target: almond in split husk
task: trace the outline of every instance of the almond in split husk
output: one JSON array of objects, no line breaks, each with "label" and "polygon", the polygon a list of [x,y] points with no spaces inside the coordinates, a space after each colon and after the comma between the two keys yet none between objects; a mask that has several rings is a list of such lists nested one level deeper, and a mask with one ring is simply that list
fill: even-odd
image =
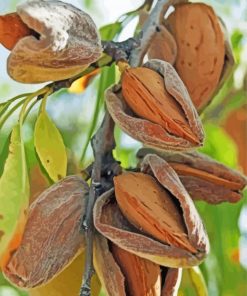
[{"label": "almond in split husk", "polygon": [[109,112],[116,123],[126,132],[134,138],[142,142],[147,145],[163,149],[183,150],[202,145],[204,136],[202,125],[186,89],[183,83],[172,66],[166,62],[158,60],[153,60],[143,65],[146,67],[128,69],[123,76],[122,83],[122,91],[116,87],[111,88],[106,91],[106,102]]},{"label": "almond in split husk", "polygon": [[223,202],[229,202],[234,203],[239,201],[243,195],[243,190],[247,184],[247,178],[240,173],[230,168],[199,152],[173,153],[148,149],[143,149],[138,152],[138,158],[143,158],[146,154],[153,153],[159,155],[167,161],[171,167],[175,170],[184,186],[192,198],[196,200],[203,200],[212,204],[217,204]]},{"label": "almond in split husk", "polygon": [[94,252],[94,266],[102,284],[105,293],[110,296],[139,296],[175,296],[179,287],[181,276],[181,270],[173,268],[162,268],[158,265],[146,259],[139,257],[132,253],[128,252],[109,242],[101,235],[97,234],[95,237]]},{"label": "almond in split husk", "polygon": [[111,250],[113,255],[116,261],[120,267],[122,272],[125,276],[127,295],[132,296],[160,296],[161,292],[161,271],[159,265],[156,264],[148,260],[126,251],[120,248],[116,245],[112,243]]},{"label": "almond in split husk", "polygon": [[129,172],[118,176],[114,178],[115,192],[117,202],[123,214],[134,226],[151,235],[159,241],[185,249],[195,254],[197,251],[189,242],[183,218],[179,209],[174,202],[174,199],[168,191],[161,187],[153,177],[149,175],[141,173],[133,173]]},{"label": "almond in split husk", "polygon": [[158,124],[169,132],[169,133],[195,143],[199,143],[199,139],[192,132],[182,108],[166,90],[163,77],[158,73],[151,69],[141,67],[137,68],[130,68],[125,71],[122,78],[122,93],[125,100],[132,111],[140,117]]},{"label": "almond in split husk", "polygon": [[[166,224],[165,216],[160,217],[160,213],[164,214],[162,210],[157,211],[157,204],[151,202],[147,194],[145,201],[138,209],[132,203],[131,212],[131,221],[129,221],[129,216],[125,216],[125,210],[121,211],[115,199],[115,194],[113,189],[102,195],[96,202],[94,210],[94,221],[96,229],[114,243],[120,247],[130,252],[164,266],[173,267],[187,267],[196,265],[200,263],[209,251],[209,242],[204,227],[192,201],[175,172],[163,159],[155,155],[149,155],[143,164],[143,171],[147,170],[149,174],[153,175],[163,188],[169,191],[174,200],[174,203],[180,208],[179,212],[179,226],[175,224],[175,232],[172,227],[163,226]],[[138,210],[140,215],[144,212],[143,219],[135,221],[135,217]],[[148,217],[150,225],[147,226],[146,217]],[[182,230],[178,229],[180,225]],[[151,211],[152,215],[148,215]]]},{"label": "almond in split husk", "polygon": [[35,36],[31,35],[20,39],[15,45],[8,58],[7,68],[9,76],[18,82],[27,83],[40,83],[48,81],[56,81],[66,79],[78,74],[90,64],[94,62],[101,56],[102,50],[99,33],[93,20],[88,14],[72,5],[58,0],[51,1],[27,1],[17,6],[17,14],[28,27],[35,32]]},{"label": "almond in split husk", "polygon": [[79,232],[80,228],[80,218],[85,208],[86,198],[88,191],[88,187],[87,183],[77,176],[71,176],[65,178],[44,191],[31,205],[29,210],[28,219],[21,244],[12,256],[6,266],[2,270],[5,277],[15,285],[22,288],[32,288],[47,283],[67,266],[84,248],[84,235]]},{"label": "almond in split husk", "polygon": [[122,296],[126,296],[125,284],[125,280],[124,276],[121,271],[120,267],[118,265],[109,249],[109,245],[107,239],[100,235],[96,233],[94,243],[94,254],[93,258],[94,262],[94,267],[104,290],[108,296],[116,296],[114,295]]},{"label": "almond in split husk", "polygon": [[193,102],[198,111],[202,111],[205,106],[210,102],[218,87],[226,76],[226,69],[230,64],[233,65],[233,60],[229,44],[225,37],[223,26],[212,8],[206,4],[200,3],[187,3],[175,5],[175,11],[169,15],[168,19],[166,19],[165,24],[174,37],[177,45],[178,51],[175,64],[175,68],[186,86]]}]

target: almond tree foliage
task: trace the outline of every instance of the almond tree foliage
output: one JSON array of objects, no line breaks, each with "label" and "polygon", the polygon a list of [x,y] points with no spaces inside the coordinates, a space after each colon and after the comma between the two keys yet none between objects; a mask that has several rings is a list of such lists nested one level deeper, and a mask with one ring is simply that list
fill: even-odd
[{"label": "almond tree foliage", "polygon": [[[146,0],[141,6],[124,14],[114,22],[97,29],[93,21],[88,15],[65,3],[52,0],[43,16],[41,27],[53,28],[45,33],[31,22],[46,4],[41,1],[33,1],[16,9],[17,1],[12,1],[8,11],[18,11],[0,17],[0,42],[11,52],[8,61],[8,73],[15,80],[26,83],[46,82],[43,87],[35,85],[35,89],[7,100],[8,92],[1,86],[0,118],[0,260],[2,273],[0,277],[0,295],[101,295],[245,295],[247,281],[244,249],[246,232],[242,222],[246,217],[246,179],[241,173],[247,173],[246,144],[247,119],[246,106],[246,36],[240,27],[230,27],[227,21],[234,14],[223,10],[219,3],[211,2],[212,7],[203,3],[189,4],[182,1]],[[100,9],[96,1],[84,1],[83,5],[93,18]],[[32,37],[39,44],[45,36],[49,36],[48,41],[42,49],[45,57],[40,59],[40,48],[29,46]],[[119,41],[125,28],[133,26],[133,20],[137,20],[132,37],[124,41]],[[67,46],[62,50],[61,34],[68,33]],[[49,12],[58,9],[57,20],[48,17]],[[71,15],[71,27],[66,27],[67,10]],[[233,11],[238,4],[229,2],[227,7]],[[175,7],[175,11],[163,17],[170,6]],[[203,37],[197,45],[197,34]],[[59,30],[65,24],[65,31]],[[28,84],[25,89],[34,88]]]}]

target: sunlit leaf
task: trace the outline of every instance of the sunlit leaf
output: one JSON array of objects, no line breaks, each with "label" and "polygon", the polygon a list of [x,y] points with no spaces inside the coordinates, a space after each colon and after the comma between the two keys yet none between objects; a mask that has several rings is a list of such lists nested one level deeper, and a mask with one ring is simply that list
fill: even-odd
[{"label": "sunlit leaf", "polygon": [[109,24],[104,26],[100,28],[100,33],[102,40],[111,40],[121,31],[122,27],[122,26],[121,22],[114,22],[116,23]]},{"label": "sunlit leaf", "polygon": [[88,74],[80,78],[73,82],[71,86],[68,90],[68,91],[72,93],[76,93],[76,94],[84,92],[87,87],[91,81],[100,71],[99,69],[95,69],[95,70]]},{"label": "sunlit leaf", "polygon": [[9,150],[9,154],[4,167],[4,171],[1,177],[0,182],[0,251],[1,265],[4,265],[9,256],[9,252],[13,251],[19,245],[26,220],[26,212],[29,201],[29,187],[28,176],[26,166],[24,146],[23,142],[21,138],[20,126],[19,124],[14,127],[11,136]]},{"label": "sunlit leaf", "polygon": [[208,294],[206,284],[202,274],[198,266],[187,269],[189,276],[194,288],[195,289],[198,296],[207,296]]},{"label": "sunlit leaf", "polygon": [[224,130],[224,129],[214,124],[205,124],[204,127],[206,134],[206,140],[203,148],[200,149],[200,151],[211,156],[217,160],[223,163],[232,167],[236,167],[237,165],[237,148],[234,142],[231,138]]},{"label": "sunlit leaf", "polygon": [[1,103],[0,106],[0,117],[3,115],[8,108],[10,106],[11,102],[3,102],[5,103]]},{"label": "sunlit leaf", "polygon": [[67,166],[67,160],[66,149],[61,135],[54,123],[52,122],[47,113],[43,110],[39,115],[35,126],[34,141],[35,147],[38,155],[43,166],[52,180],[57,181],[62,178],[66,176]]},{"label": "sunlit leaf", "polygon": [[17,296],[21,295],[17,292],[17,290],[9,286],[5,285],[3,286],[1,286],[0,289],[0,296]]},{"label": "sunlit leaf", "polygon": [[240,60],[240,58],[241,51],[242,47],[241,44],[244,37],[242,32],[238,29],[236,29],[231,36],[231,43],[234,51],[234,55],[237,62],[238,64]]},{"label": "sunlit leaf", "polygon": [[0,176],[2,175],[4,168],[5,162],[7,158],[9,151],[9,147],[10,137],[4,137],[6,138],[2,139],[3,143],[2,148],[0,151]]},{"label": "sunlit leaf", "polygon": [[115,69],[115,65],[114,64],[110,67],[106,67],[102,69],[100,76],[99,84],[96,102],[94,112],[87,137],[86,142],[84,146],[81,158],[81,162],[83,163],[90,140],[96,130],[99,118],[100,110],[102,110],[104,102],[104,93],[107,88],[111,85],[115,83],[116,75]]}]

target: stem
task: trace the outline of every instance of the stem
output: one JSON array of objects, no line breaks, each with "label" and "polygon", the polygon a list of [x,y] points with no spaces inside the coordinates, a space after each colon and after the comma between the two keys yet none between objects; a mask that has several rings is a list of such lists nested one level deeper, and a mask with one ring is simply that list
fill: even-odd
[{"label": "stem", "polygon": [[140,40],[140,44],[137,48],[132,51],[130,58],[130,63],[132,67],[136,67],[142,64],[143,59],[146,52],[157,32],[159,32],[159,27],[162,22],[164,18],[164,16],[170,5],[173,5],[178,3],[182,1],[180,0],[158,0],[157,4],[156,5],[152,11],[149,17],[144,24],[141,35]]},{"label": "stem", "polygon": [[96,103],[95,107],[92,121],[90,127],[87,137],[85,145],[83,149],[83,150],[80,162],[83,164],[84,160],[87,150],[89,144],[94,131],[97,123],[98,116],[100,109],[101,103],[101,99],[99,96],[96,101]]},{"label": "stem", "polygon": [[[3,115],[8,109],[11,104],[17,100],[21,98],[26,97],[31,94],[29,93],[25,93],[20,95],[19,95],[12,98],[7,101],[4,102],[0,104],[0,106],[2,106],[4,107],[0,109],[1,110],[0,113],[0,117],[4,116]],[[6,117],[5,121],[13,112],[14,111],[16,110],[15,106],[13,107],[15,108],[12,112],[12,109],[8,111],[10,112],[6,113],[10,115],[6,115]],[[21,105],[20,103],[19,106]]]},{"label": "stem", "polygon": [[38,97],[41,95],[43,95],[49,92],[50,90],[50,88],[46,86],[39,90],[31,94],[26,98],[21,110],[19,118],[20,124],[21,125],[22,125],[24,120],[25,116],[26,109],[28,105],[32,100],[33,98]]},{"label": "stem", "polygon": [[24,117],[23,121],[24,123],[26,119],[32,109],[38,102],[39,102],[36,98],[30,105],[26,111]]},{"label": "stem", "polygon": [[114,125],[108,111],[106,111],[105,116],[103,122],[101,126],[92,140],[92,146],[94,153],[95,160],[93,166],[92,173],[91,177],[92,181],[90,188],[88,199],[86,214],[85,218],[83,220],[82,227],[85,232],[86,240],[86,252],[85,271],[83,277],[83,282],[80,293],[80,296],[87,296],[91,295],[91,278],[94,272],[93,265],[93,242],[94,234],[95,230],[93,222],[93,210],[95,202],[97,198],[104,190],[104,189],[101,183],[101,171],[102,167],[103,159],[106,154],[113,149],[114,142],[113,137],[113,131]]},{"label": "stem", "polygon": [[[52,90],[49,95],[58,91],[63,88],[69,88],[73,82],[82,77],[87,75],[91,73],[97,69],[107,66],[110,66],[114,61],[114,59],[110,56],[107,54],[103,54],[99,60],[92,64],[86,69],[80,73],[75,76],[72,77],[64,80],[52,82],[45,87],[49,87]],[[41,99],[44,97],[40,96],[39,99]]]},{"label": "stem", "polygon": [[5,115],[5,116],[2,117],[0,121],[0,130],[10,116],[22,105],[23,105],[26,100],[26,98],[24,99],[19,102],[8,111]]}]

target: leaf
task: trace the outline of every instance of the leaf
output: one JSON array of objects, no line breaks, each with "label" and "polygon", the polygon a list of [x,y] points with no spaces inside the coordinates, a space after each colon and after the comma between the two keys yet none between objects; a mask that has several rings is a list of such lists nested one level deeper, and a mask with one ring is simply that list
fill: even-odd
[{"label": "leaf", "polygon": [[9,254],[17,248],[20,242],[26,221],[26,212],[29,202],[29,188],[28,175],[26,165],[24,146],[21,136],[20,125],[18,124],[13,129],[11,136],[9,150],[9,154],[4,167],[4,171],[0,181],[0,259],[0,265],[3,266],[9,258]]},{"label": "leaf", "polygon": [[204,144],[203,148],[200,148],[200,152],[202,152],[227,165],[233,168],[237,166],[237,148],[234,142],[230,136],[224,131],[224,129],[216,125],[211,123],[208,123],[204,125],[204,129],[206,133],[206,140]]},{"label": "leaf", "polygon": [[208,293],[205,281],[204,280],[203,276],[199,268],[200,267],[196,267],[198,266],[187,269],[187,271],[189,275],[190,279],[193,284],[193,286],[197,293],[195,293],[199,296],[208,296]]},{"label": "leaf", "polygon": [[8,156],[9,150],[10,136],[6,136],[2,139],[0,136],[0,141],[2,141],[3,145],[2,144],[2,149],[0,149],[0,176],[2,175],[4,168],[5,162]]},{"label": "leaf", "polygon": [[67,166],[67,158],[66,149],[61,135],[54,123],[51,120],[43,109],[41,113],[40,113],[35,126],[34,137],[34,144],[38,155],[42,164],[50,177],[53,181],[57,181],[62,178],[66,176]]},{"label": "leaf", "polygon": [[102,41],[103,40],[111,40],[121,31],[122,27],[122,23],[120,22],[114,22],[116,23],[109,24],[104,26],[100,28],[100,33]]},{"label": "leaf", "polygon": [[87,150],[88,146],[96,128],[97,128],[98,121],[100,112],[102,109],[104,101],[104,93],[107,88],[111,85],[115,83],[115,79],[116,73],[115,68],[115,64],[114,64],[109,67],[106,67],[101,70],[98,89],[95,108],[94,111],[92,119],[87,136],[87,137],[83,150],[81,158],[81,163],[83,163],[85,159],[84,160]]},{"label": "leaf", "polygon": [[0,117],[5,113],[9,106],[10,106],[11,102],[3,102],[5,103],[1,103],[0,106]]}]

